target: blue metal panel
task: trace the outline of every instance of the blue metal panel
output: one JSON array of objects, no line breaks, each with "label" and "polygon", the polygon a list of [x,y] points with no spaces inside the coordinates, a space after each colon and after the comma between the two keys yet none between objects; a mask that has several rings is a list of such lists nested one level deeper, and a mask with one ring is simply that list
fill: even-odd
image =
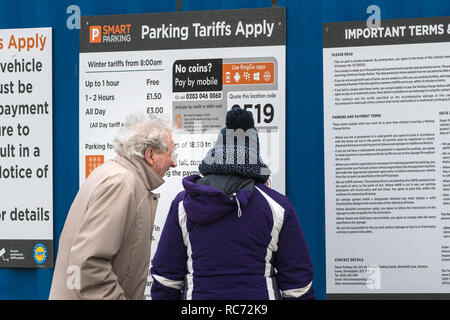
[{"label": "blue metal panel", "polygon": [[[278,6],[287,7],[287,68],[286,75],[287,89],[287,161],[287,193],[296,207],[310,251],[315,269],[314,285],[318,299],[325,299],[325,250],[323,118],[322,63],[322,23],[367,19],[366,8],[374,3],[380,7],[382,19],[441,16],[450,16],[450,3],[445,0],[278,0]],[[82,15],[93,15],[162,12],[177,11],[176,0],[165,1],[155,0],[69,0],[24,0],[18,1],[0,0],[0,28],[53,27],[53,66],[54,206],[54,230],[55,248],[59,247],[58,241],[69,208],[78,188],[78,66],[79,31],[67,29],[66,21],[70,15],[65,12],[70,5],[80,6]],[[12,269],[0,269],[0,299],[47,299],[54,270],[32,269],[24,270]],[[182,11],[268,7],[272,5],[272,0],[182,0]]]}]

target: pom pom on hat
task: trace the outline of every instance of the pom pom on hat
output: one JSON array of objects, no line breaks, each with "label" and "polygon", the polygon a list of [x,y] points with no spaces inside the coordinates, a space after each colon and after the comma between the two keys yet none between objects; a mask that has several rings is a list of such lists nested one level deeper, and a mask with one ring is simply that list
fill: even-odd
[{"label": "pom pom on hat", "polygon": [[244,131],[254,127],[254,121],[252,113],[248,111],[236,106],[227,112],[226,119],[226,128],[229,129],[243,129]]}]

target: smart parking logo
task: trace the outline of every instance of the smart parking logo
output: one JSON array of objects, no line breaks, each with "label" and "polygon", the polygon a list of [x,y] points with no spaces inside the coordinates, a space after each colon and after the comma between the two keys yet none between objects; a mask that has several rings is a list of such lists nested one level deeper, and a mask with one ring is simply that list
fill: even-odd
[{"label": "smart parking logo", "polygon": [[41,243],[37,243],[39,244],[36,244],[33,250],[33,257],[35,262],[39,265],[40,265],[44,264],[46,260],[48,255],[47,253],[47,249],[45,245]]}]

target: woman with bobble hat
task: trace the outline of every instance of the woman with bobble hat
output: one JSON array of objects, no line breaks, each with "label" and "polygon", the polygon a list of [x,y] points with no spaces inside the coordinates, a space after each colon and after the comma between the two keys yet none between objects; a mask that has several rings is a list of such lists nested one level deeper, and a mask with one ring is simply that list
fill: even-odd
[{"label": "woman with bobble hat", "polygon": [[184,191],[180,192],[173,201],[154,257],[151,272],[153,280],[151,291],[152,299],[240,300],[295,299],[315,299],[312,285],[313,267],[295,209],[288,198],[264,185],[270,175],[270,171],[260,158],[259,141],[252,114],[240,108],[235,108],[227,112],[226,125],[219,134],[216,144],[208,153],[200,165],[199,170],[203,177],[195,175],[183,179]]}]

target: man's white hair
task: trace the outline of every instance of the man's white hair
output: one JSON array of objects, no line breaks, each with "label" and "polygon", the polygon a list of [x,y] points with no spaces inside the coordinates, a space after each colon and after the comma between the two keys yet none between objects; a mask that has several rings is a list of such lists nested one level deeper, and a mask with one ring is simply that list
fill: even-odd
[{"label": "man's white hair", "polygon": [[117,154],[130,157],[137,157],[144,158],[147,148],[151,148],[157,153],[162,153],[168,151],[170,142],[170,138],[172,131],[164,120],[159,119],[155,117],[149,117],[142,114],[135,114],[128,117],[125,122],[125,126],[122,128],[114,139],[114,148]]}]

